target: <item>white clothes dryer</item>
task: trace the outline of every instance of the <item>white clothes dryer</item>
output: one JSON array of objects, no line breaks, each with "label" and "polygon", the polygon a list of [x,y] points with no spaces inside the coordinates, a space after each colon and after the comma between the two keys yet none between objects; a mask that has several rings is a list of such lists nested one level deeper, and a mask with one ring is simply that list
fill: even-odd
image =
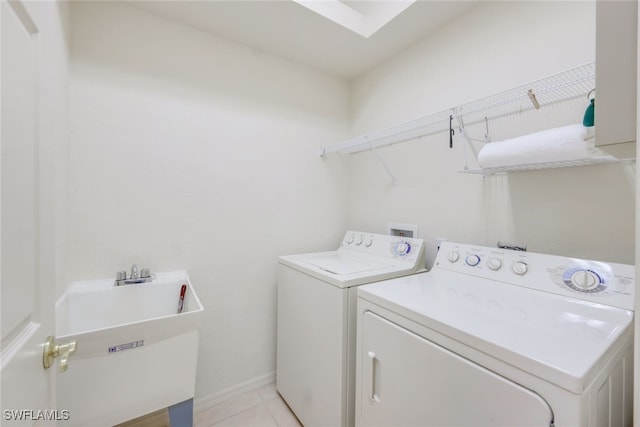
[{"label": "white clothes dryer", "polygon": [[632,425],[634,266],[453,243],[443,243],[430,272],[358,287],[358,344],[356,390],[356,426],[502,426],[615,427]]},{"label": "white clothes dryer", "polygon": [[279,257],[277,316],[277,373],[276,388],[292,410],[305,427],[324,426],[349,426],[354,425],[356,308],[356,286],[381,280],[408,275],[424,269],[424,247],[421,239],[348,231],[338,249],[333,251]]}]

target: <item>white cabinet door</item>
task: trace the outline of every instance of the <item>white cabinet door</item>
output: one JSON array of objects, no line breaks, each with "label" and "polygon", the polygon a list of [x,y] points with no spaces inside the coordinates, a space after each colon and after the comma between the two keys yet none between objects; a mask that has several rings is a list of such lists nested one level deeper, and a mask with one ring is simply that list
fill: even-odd
[{"label": "white cabinet door", "polygon": [[633,142],[636,137],[636,109],[638,13],[638,1],[621,1],[599,0],[596,3],[596,76],[595,127],[596,145],[600,146]]},{"label": "white cabinet door", "polygon": [[54,213],[41,211],[40,179],[48,179],[39,174],[39,146],[38,59],[39,37],[37,24],[26,6],[38,7],[37,4],[26,5],[20,2],[2,0],[0,5],[1,23],[1,161],[0,165],[1,177],[1,325],[0,374],[1,378],[0,397],[2,410],[0,425],[53,425],[57,419],[62,421],[68,414],[55,411],[55,370],[43,368],[43,344],[47,336],[54,334],[54,308],[53,301],[55,290],[52,274],[42,268],[53,254],[42,249],[40,234],[42,224],[50,221]]},{"label": "white cabinet door", "polygon": [[362,347],[359,356],[360,383],[357,387],[356,424],[360,426],[472,426],[476,427],[487,426],[531,426],[548,427],[553,419],[552,411],[546,402],[538,395],[496,374],[370,312],[365,312],[362,321]]}]

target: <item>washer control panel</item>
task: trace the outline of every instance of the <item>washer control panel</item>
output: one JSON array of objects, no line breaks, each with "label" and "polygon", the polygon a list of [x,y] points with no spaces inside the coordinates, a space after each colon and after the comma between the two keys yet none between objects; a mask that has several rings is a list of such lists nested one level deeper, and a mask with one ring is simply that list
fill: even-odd
[{"label": "washer control panel", "polygon": [[395,236],[354,231],[347,231],[340,246],[341,249],[345,249],[382,257],[406,260],[413,262],[419,261],[423,258],[424,248],[424,244],[422,239]]},{"label": "washer control panel", "polygon": [[634,305],[634,281],[635,267],[631,265],[603,262],[551,255],[463,244],[443,242],[434,264],[434,269],[448,270],[505,283],[582,299],[632,310]]}]

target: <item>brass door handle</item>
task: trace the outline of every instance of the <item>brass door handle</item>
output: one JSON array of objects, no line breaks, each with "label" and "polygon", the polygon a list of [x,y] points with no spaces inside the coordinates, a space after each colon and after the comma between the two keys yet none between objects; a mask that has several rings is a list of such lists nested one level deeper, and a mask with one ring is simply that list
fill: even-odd
[{"label": "brass door handle", "polygon": [[64,344],[55,344],[55,337],[49,336],[44,344],[43,355],[43,365],[46,370],[51,367],[55,358],[60,357],[58,368],[58,372],[64,372],[68,369],[69,361],[69,357],[75,353],[77,346],[77,342],[74,340]]}]

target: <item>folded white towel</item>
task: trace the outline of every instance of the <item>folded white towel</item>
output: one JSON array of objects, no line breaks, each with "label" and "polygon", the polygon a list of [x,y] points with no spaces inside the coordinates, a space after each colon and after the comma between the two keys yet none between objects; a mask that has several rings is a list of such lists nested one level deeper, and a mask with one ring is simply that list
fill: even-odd
[{"label": "folded white towel", "polygon": [[479,165],[484,168],[508,166],[526,164],[584,159],[590,156],[590,146],[585,140],[588,134],[588,129],[581,124],[575,124],[546,130],[502,141],[488,143],[483,146],[478,155]]}]

